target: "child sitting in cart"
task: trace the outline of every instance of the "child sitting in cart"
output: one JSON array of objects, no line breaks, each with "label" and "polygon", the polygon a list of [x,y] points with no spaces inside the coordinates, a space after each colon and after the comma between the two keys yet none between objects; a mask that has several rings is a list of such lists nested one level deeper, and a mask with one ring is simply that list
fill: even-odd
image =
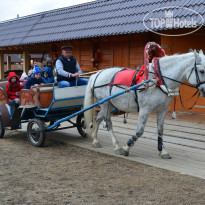
[{"label": "child sitting in cart", "polygon": [[42,76],[42,72],[41,68],[39,68],[36,64],[35,67],[34,67],[32,76],[29,78],[25,86],[25,89],[30,89],[32,85],[33,86],[37,86],[41,85],[46,84],[45,80]]},{"label": "child sitting in cart", "polygon": [[46,62],[46,66],[43,70],[43,76],[45,79],[46,83],[54,83],[53,71],[54,69],[52,62],[52,59],[51,58],[47,58]]},{"label": "child sitting in cart", "polygon": [[33,69],[30,69],[28,72],[28,78],[30,78],[31,77],[33,73]]},{"label": "child sitting in cart", "polygon": [[23,88],[24,88],[28,80],[28,77],[26,73],[24,71],[23,74],[21,76],[20,80],[20,84],[22,87]]},{"label": "child sitting in cart", "polygon": [[18,77],[15,72],[10,72],[8,78],[8,83],[6,85],[6,91],[8,98],[11,101],[13,101],[18,104],[20,103],[19,95],[20,97],[20,91],[22,88],[22,86],[20,85]]}]

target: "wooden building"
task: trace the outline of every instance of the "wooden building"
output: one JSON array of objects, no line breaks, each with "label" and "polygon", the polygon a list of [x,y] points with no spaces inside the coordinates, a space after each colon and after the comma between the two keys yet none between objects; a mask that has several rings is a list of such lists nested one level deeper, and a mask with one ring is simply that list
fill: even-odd
[{"label": "wooden building", "polygon": [[[30,62],[29,57],[30,54],[45,54],[50,56],[55,61],[61,54],[61,46],[66,45],[73,45],[73,54],[77,59],[83,71],[91,71],[116,66],[136,68],[143,63],[144,48],[147,42],[154,41],[160,44],[168,55],[176,53],[187,53],[190,48],[198,50],[202,48],[205,52],[205,29],[204,25],[197,31],[191,34],[182,36],[171,36],[159,35],[148,30],[143,23],[143,19],[147,13],[152,10],[167,6],[178,6],[193,9],[198,12],[204,17],[205,13],[205,2],[200,0],[189,0],[181,1],[169,0],[165,2],[158,0],[146,0],[142,1],[134,0],[123,0],[119,1],[113,0],[100,0],[92,2],[69,7],[40,13],[0,23],[0,77],[3,78],[2,61],[3,54],[7,53],[11,54],[14,53],[23,54],[23,70],[28,71]],[[196,112],[205,113],[205,99],[200,97],[198,103],[190,112]],[[172,29],[162,28],[159,32],[171,35],[179,33],[185,33],[188,29]],[[182,96],[186,99],[190,97],[194,91],[192,89],[182,86]],[[178,17],[190,16],[191,14],[187,12],[177,12]],[[194,99],[185,102],[185,106],[189,107],[193,103]],[[178,110],[185,111],[177,101],[176,109]],[[157,15],[163,15],[159,12],[156,12]],[[170,108],[172,110],[173,104]]]},{"label": "wooden building", "polygon": [[4,71],[14,70],[21,69],[21,65],[23,62],[17,55],[13,54],[7,55],[9,54],[4,54]]}]

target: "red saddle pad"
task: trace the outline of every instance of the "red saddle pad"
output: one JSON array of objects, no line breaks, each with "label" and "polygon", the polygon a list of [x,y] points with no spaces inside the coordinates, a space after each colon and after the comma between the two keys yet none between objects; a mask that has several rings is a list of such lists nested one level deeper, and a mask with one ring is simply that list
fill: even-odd
[{"label": "red saddle pad", "polygon": [[[128,70],[123,70],[117,73],[114,80],[113,85],[123,85],[127,87],[129,87],[133,85],[133,80],[134,76],[137,71],[136,70],[132,70],[126,69]],[[141,75],[144,69],[144,65],[143,65],[138,73],[137,73],[135,81],[138,83],[141,80],[139,79],[143,80],[142,75]]]}]

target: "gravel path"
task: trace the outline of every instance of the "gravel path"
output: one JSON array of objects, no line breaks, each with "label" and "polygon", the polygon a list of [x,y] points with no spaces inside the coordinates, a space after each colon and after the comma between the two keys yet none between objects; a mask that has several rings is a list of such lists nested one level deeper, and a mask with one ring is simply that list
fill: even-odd
[{"label": "gravel path", "polygon": [[32,204],[81,205],[79,204],[97,205],[101,204],[105,205],[126,205],[135,204],[140,205],[155,204],[174,205],[179,204],[190,205],[197,204],[204,205],[205,201],[205,180],[153,167],[107,155],[98,153],[56,141],[47,139],[46,144],[44,148],[36,148],[31,146],[26,137],[26,133],[17,131],[7,131],[5,137],[0,140],[0,204]]}]

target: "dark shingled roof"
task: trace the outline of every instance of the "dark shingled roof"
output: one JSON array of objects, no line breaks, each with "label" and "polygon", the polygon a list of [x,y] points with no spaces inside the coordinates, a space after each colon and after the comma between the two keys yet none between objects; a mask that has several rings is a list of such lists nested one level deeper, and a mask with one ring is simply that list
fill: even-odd
[{"label": "dark shingled roof", "polygon": [[[43,54],[30,54],[30,59],[42,59]],[[43,58],[44,60],[45,58],[45,54]]]},{"label": "dark shingled roof", "polygon": [[[147,32],[148,30],[143,24],[143,19],[148,12],[158,8],[170,6],[177,6],[184,7],[195,10],[205,17],[205,0],[99,0],[97,1],[91,2],[65,8],[53,10],[32,15],[3,22],[0,23],[0,47],[8,46],[32,44],[45,42],[49,42],[67,40],[89,38],[103,36],[138,33],[143,32]],[[175,9],[175,17],[180,17],[181,19],[192,16],[199,18],[198,16],[189,10]],[[164,11],[157,11],[152,14],[152,17],[164,17]]]},{"label": "dark shingled roof", "polygon": [[[9,55],[11,58],[11,63],[23,63],[23,62],[17,55],[13,54],[9,54]],[[4,54],[4,63],[7,63],[7,58],[8,54]]]}]

